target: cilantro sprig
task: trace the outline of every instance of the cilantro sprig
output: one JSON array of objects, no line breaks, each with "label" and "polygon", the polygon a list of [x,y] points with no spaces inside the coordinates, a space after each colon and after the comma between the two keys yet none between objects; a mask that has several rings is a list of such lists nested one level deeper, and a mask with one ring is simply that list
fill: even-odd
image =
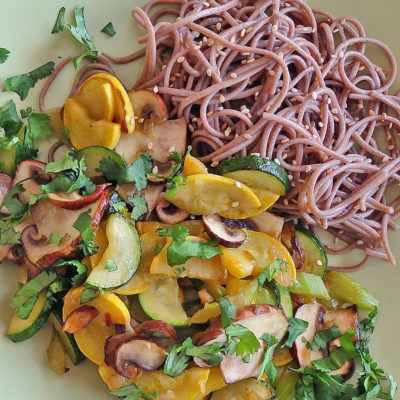
[{"label": "cilantro sprig", "polygon": [[156,391],[154,393],[150,394],[143,393],[135,383],[131,383],[131,384],[112,391],[110,391],[110,394],[121,397],[123,397],[127,400],[135,400],[139,399],[148,400],[157,399],[158,395]]},{"label": "cilantro sprig", "polygon": [[111,37],[113,37],[116,33],[115,29],[112,23],[113,22],[110,22],[104,26],[100,31]]},{"label": "cilantro sprig", "polygon": [[86,57],[96,60],[98,55],[98,52],[94,43],[92,39],[87,30],[85,22],[84,13],[84,6],[75,6],[74,13],[75,25],[71,24],[67,24],[65,21],[65,7],[62,7],[59,11],[56,21],[51,33],[57,33],[61,31],[66,30],[82,45],[84,46],[85,50],[79,55],[72,60],[76,73],[76,78],[79,71],[82,60]]},{"label": "cilantro sprig", "polygon": [[12,226],[9,226],[5,221],[1,220],[0,221],[0,245],[12,244],[12,245],[16,244],[20,244],[20,233],[15,231]]},{"label": "cilantro sprig", "polygon": [[191,241],[185,239],[189,236],[189,229],[178,225],[173,227],[164,229],[162,228],[157,229],[157,236],[165,236],[172,237],[172,241],[167,250],[167,257],[168,263],[171,267],[184,264],[189,258],[196,257],[208,259],[221,254],[221,250],[217,247],[218,239],[213,239],[207,242]]},{"label": "cilantro sprig", "polygon": [[80,249],[85,257],[97,253],[98,247],[93,241],[95,234],[92,228],[92,223],[91,217],[89,214],[91,210],[81,213],[76,221],[74,222],[73,227],[79,231],[82,239],[77,245],[76,247]]},{"label": "cilantro sprig", "polygon": [[140,194],[134,194],[133,196],[129,195],[128,194],[127,201],[132,204],[133,208],[131,212],[131,218],[135,220],[139,219],[144,215],[148,213],[148,205],[146,201],[145,196],[144,194],[138,195]]},{"label": "cilantro sprig", "polygon": [[289,325],[288,326],[288,335],[286,341],[281,346],[281,348],[287,347],[290,348],[292,347],[294,343],[298,336],[305,332],[309,324],[308,321],[305,321],[301,319],[295,318],[289,318],[288,321]]},{"label": "cilantro sprig", "polygon": [[4,63],[7,60],[10,53],[10,51],[4,48],[0,48],[0,64]]}]

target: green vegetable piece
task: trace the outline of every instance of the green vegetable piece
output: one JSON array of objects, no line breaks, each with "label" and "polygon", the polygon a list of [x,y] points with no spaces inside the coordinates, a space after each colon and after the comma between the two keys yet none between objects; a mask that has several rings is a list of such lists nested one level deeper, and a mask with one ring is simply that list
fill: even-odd
[{"label": "green vegetable piece", "polygon": [[10,137],[15,134],[19,132],[23,124],[19,118],[16,110],[16,106],[12,99],[7,102],[0,108],[0,127],[4,129],[6,137]]},{"label": "green vegetable piece", "polygon": [[129,385],[115,390],[114,391],[110,391],[110,394],[120,397],[125,397],[125,400],[138,400],[136,399],[149,400],[156,399],[158,396],[156,390],[154,393],[150,394],[146,394],[141,391],[135,383],[133,383]]},{"label": "green vegetable piece", "polygon": [[13,244],[20,244],[20,233],[15,231],[15,230],[4,221],[0,219],[0,245]]},{"label": "green vegetable piece", "polygon": [[275,337],[266,333],[261,336],[261,339],[267,343],[267,348],[264,354],[262,365],[259,374],[257,378],[257,382],[260,382],[264,373],[266,374],[270,382],[274,383],[277,373],[277,369],[275,365],[272,361],[273,351],[274,353],[274,345],[279,342]]},{"label": "green vegetable piece", "polygon": [[259,284],[259,287],[262,287],[264,285],[265,281],[271,282],[276,274],[281,272],[281,268],[282,264],[286,263],[286,261],[276,259],[263,270],[259,275],[257,279]]},{"label": "green vegetable piece", "polygon": [[307,345],[308,348],[312,350],[322,350],[327,351],[327,347],[329,343],[330,342],[341,336],[340,330],[339,330],[338,326],[334,325],[328,329],[317,331],[314,336],[312,343]]},{"label": "green vegetable piece", "polygon": [[109,260],[106,261],[106,264],[104,268],[108,271],[110,272],[115,271],[119,268],[118,267],[114,261],[109,259]]},{"label": "green vegetable piece", "polygon": [[148,205],[145,198],[145,195],[134,194],[134,196],[128,196],[127,199],[132,205],[133,207],[131,214],[131,218],[137,220],[142,216],[148,213]]},{"label": "green vegetable piece", "polygon": [[90,210],[81,213],[77,220],[74,222],[73,227],[79,231],[81,235],[82,240],[77,246],[82,252],[86,256],[95,254],[98,250],[98,246],[93,241],[95,234],[92,229],[91,218],[89,214]]},{"label": "green vegetable piece", "polygon": [[292,286],[288,289],[292,293],[305,296],[309,296],[321,299],[327,300],[331,299],[323,281],[320,276],[315,275],[303,272],[298,272],[296,275],[296,279]]},{"label": "green vegetable piece", "polygon": [[64,233],[52,233],[49,238],[48,243],[52,243],[58,246],[59,246],[62,240],[63,239],[67,236],[69,236],[68,234]]},{"label": "green vegetable piece", "polygon": [[291,348],[293,345],[298,336],[305,332],[308,326],[308,322],[301,319],[295,318],[289,318],[288,320],[289,324],[288,329],[288,336],[285,342],[281,347],[282,348],[286,347]]},{"label": "green vegetable piece", "polygon": [[104,26],[100,31],[111,37],[113,37],[116,33],[115,29],[112,23],[113,22],[110,22]]},{"label": "green vegetable piece", "polygon": [[85,287],[81,293],[80,304],[83,304],[95,299],[99,297],[100,293],[100,292],[95,290],[91,288]]},{"label": "green vegetable piece", "polygon": [[7,60],[10,53],[10,51],[4,48],[0,48],[0,64],[4,63]]}]

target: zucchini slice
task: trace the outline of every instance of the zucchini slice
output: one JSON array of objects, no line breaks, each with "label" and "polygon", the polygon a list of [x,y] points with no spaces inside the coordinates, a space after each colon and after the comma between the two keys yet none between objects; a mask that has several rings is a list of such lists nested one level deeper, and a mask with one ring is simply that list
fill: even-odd
[{"label": "zucchini slice", "polygon": [[139,294],[138,297],[141,307],[148,316],[155,320],[161,320],[173,326],[186,326],[188,323],[188,318],[180,301],[179,296],[179,287],[176,278],[166,278],[164,279],[160,279],[152,282],[151,287],[148,291]]},{"label": "zucchini slice", "polygon": [[251,187],[267,189],[274,193],[281,195],[286,195],[290,188],[290,183],[287,172],[282,166],[271,160],[256,156],[250,155],[251,156],[246,156],[229,159],[222,162],[218,165],[214,171],[215,174],[222,175],[241,182]]},{"label": "zucchini slice", "polygon": [[99,177],[103,175],[101,172],[95,171],[100,165],[100,160],[110,158],[116,162],[123,167],[125,167],[126,163],[119,154],[112,150],[106,147],[100,146],[89,146],[85,147],[78,151],[76,155],[78,160],[85,158],[85,162],[86,168],[85,174],[91,179]]},{"label": "zucchini slice", "polygon": [[293,317],[293,307],[291,298],[289,290],[287,287],[281,285],[277,282],[273,280],[270,284],[276,296],[278,304],[279,307],[282,308],[287,318],[289,318]]},{"label": "zucchini slice", "polygon": [[297,225],[295,228],[296,232],[296,239],[303,252],[304,256],[304,263],[302,267],[298,271],[305,272],[320,276],[323,280],[326,274],[328,261],[327,256],[325,250],[323,246],[320,242],[310,231],[306,229],[301,226]]},{"label": "zucchini slice", "polygon": [[257,383],[257,379],[249,378],[229,385],[222,389],[216,391],[211,394],[210,400],[241,400],[245,399],[264,400],[268,399],[272,397],[272,393],[265,384],[261,383]]},{"label": "zucchini slice", "polygon": [[[86,281],[86,285],[94,288],[102,288],[105,290],[111,290],[120,287],[129,281],[135,273],[139,266],[141,257],[141,248],[139,236],[133,224],[120,214],[111,214],[107,222],[106,233],[109,243],[99,263],[90,273]],[[109,261],[113,262],[115,270],[109,267]]]},{"label": "zucchini slice", "polygon": [[289,289],[290,293],[298,294],[298,295],[314,297],[320,299],[329,300],[330,296],[324,282],[320,276],[308,273],[302,272],[297,272],[296,279],[292,286]]},{"label": "zucchini slice", "polygon": [[62,309],[60,305],[56,305],[52,311],[49,317],[49,321],[53,326],[59,337],[69,357],[74,365],[78,364],[85,359],[85,357],[79,348],[76,342],[73,334],[70,334],[61,330],[63,324],[62,315]]},{"label": "zucchini slice", "polygon": [[38,332],[43,326],[46,322],[48,318],[50,310],[46,303],[47,298],[46,291],[41,291],[31,313],[27,319],[23,319],[19,318],[15,312],[14,313],[10,321],[8,329],[6,333],[11,340],[15,342],[20,342],[28,339]]}]

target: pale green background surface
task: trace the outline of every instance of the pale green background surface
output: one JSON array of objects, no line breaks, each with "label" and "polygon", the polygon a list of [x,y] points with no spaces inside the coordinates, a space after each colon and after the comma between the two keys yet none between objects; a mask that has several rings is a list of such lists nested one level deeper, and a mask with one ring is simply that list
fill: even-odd
[{"label": "pale green background surface", "polygon": [[[4,78],[31,70],[50,60],[57,61],[58,56],[64,57],[79,50],[67,34],[49,35],[61,6],[66,6],[68,11],[78,4],[84,5],[88,30],[93,36],[98,49],[120,56],[128,54],[137,47],[136,39],[140,33],[131,19],[130,10],[135,5],[142,5],[145,1],[125,0],[83,0],[79,3],[71,0],[0,0],[0,46],[9,49],[12,53],[5,64],[0,65],[0,87],[3,87]],[[97,374],[97,367],[87,361],[77,367],[72,367],[62,380],[47,366],[46,351],[51,332],[48,326],[27,342],[14,344],[4,336],[11,312],[9,302],[17,287],[16,268],[10,265],[0,265],[0,400],[94,400],[107,400],[115,397],[108,395],[106,387]],[[368,267],[352,275],[373,292],[380,301],[380,315],[379,322],[372,340],[372,354],[382,368],[393,375],[400,383],[400,319],[400,266],[394,267],[389,264],[373,260]],[[369,36],[382,40],[392,48],[400,61],[400,0],[312,0],[311,4],[321,9],[333,12],[336,16],[352,16],[358,18],[364,25]],[[46,102],[47,107],[61,105],[67,95],[73,79],[73,71],[70,67],[60,75]],[[132,87],[137,75],[133,65],[116,68],[119,76],[127,87]],[[25,107],[30,105],[37,108],[37,92],[44,82],[40,82],[24,102]],[[99,32],[109,21],[113,22],[118,34],[110,38]],[[391,242],[400,265],[400,232],[391,235]],[[8,93],[0,93],[0,105],[11,97],[17,102],[18,96]],[[339,261],[349,265],[352,260],[348,257]],[[400,88],[399,79],[396,88]]]}]

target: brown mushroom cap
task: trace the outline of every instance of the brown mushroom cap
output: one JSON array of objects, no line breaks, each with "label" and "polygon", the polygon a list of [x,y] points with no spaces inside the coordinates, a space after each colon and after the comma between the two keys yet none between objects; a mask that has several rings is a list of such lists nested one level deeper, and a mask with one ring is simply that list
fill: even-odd
[{"label": "brown mushroom cap", "polygon": [[164,199],[156,205],[156,212],[158,217],[162,222],[173,225],[179,224],[185,220],[189,217],[188,213],[184,211],[179,209],[175,206],[166,200]]}]

